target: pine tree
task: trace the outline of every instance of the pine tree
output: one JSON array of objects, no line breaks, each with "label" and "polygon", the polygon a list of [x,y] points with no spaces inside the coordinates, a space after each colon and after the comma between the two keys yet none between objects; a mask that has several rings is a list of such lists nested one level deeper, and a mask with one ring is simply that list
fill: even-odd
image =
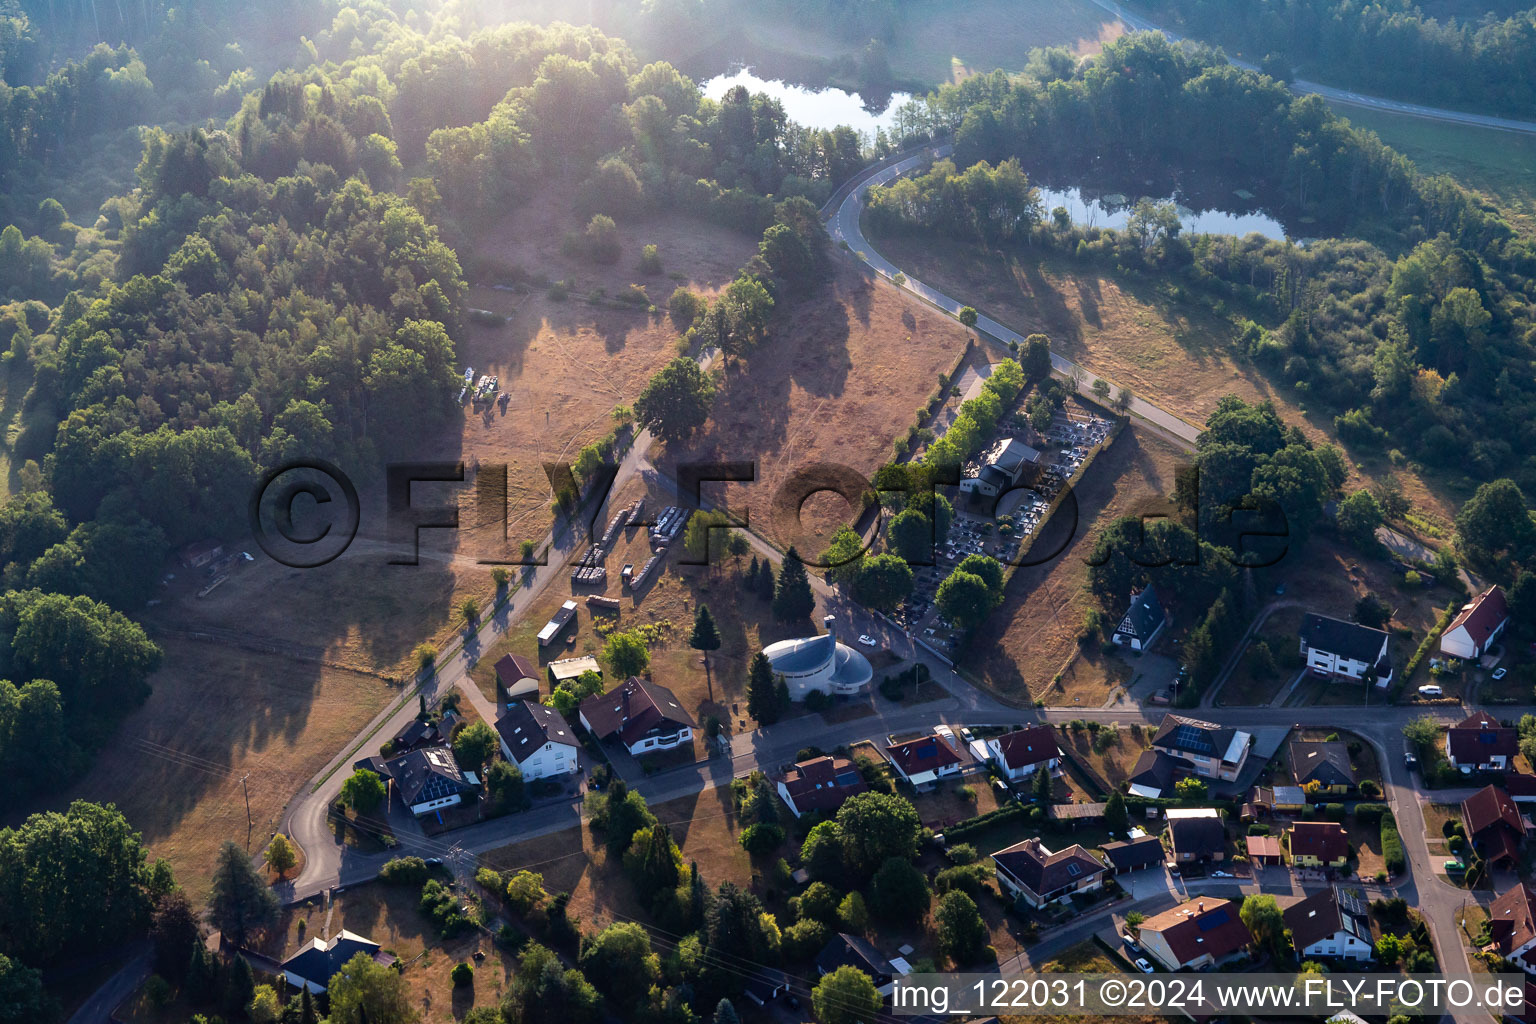
[{"label": "pine tree", "polygon": [[756,555],[754,553],[745,574],[744,589],[755,593],[757,589],[759,570],[759,563]]},{"label": "pine tree", "polygon": [[307,985],[301,990],[300,1024],[318,1024],[318,1019],[314,1007],[310,991]]},{"label": "pine tree", "polygon": [[752,658],[749,668],[747,709],[749,715],[761,725],[771,724],[779,719],[781,709],[776,691],[776,679],[771,663],[765,654],[760,651]]},{"label": "pine tree", "polygon": [[775,588],[775,577],[774,570],[770,561],[764,559],[760,566],[756,589],[758,596],[764,600],[772,600]]},{"label": "pine tree", "polygon": [[690,640],[690,646],[704,654],[709,700],[713,703],[712,677],[709,669],[708,652],[718,650],[721,645],[721,637],[715,622],[706,604],[701,603],[697,606],[693,631]]},{"label": "pine tree", "polygon": [[782,621],[792,622],[807,619],[815,608],[815,599],[804,566],[796,550],[792,545],[784,557],[774,592],[772,607],[774,617]]},{"label": "pine tree", "polygon": [[233,957],[224,973],[222,1001],[226,1012],[232,1016],[242,1014],[254,995],[255,989],[255,979],[249,963],[238,951]]},{"label": "pine tree", "polygon": [[1112,790],[1106,801],[1104,816],[1104,821],[1107,827],[1114,831],[1125,831],[1129,825],[1129,819],[1123,795],[1117,790]]},{"label": "pine tree", "polygon": [[212,1001],[218,990],[218,964],[201,941],[194,945],[186,974],[185,988],[189,1001],[194,1005],[204,1005]]},{"label": "pine tree", "polygon": [[1043,807],[1049,806],[1053,793],[1053,787],[1051,774],[1047,766],[1041,765],[1036,770],[1034,774],[1033,796],[1036,802]]},{"label": "pine tree", "polygon": [[712,1024],[740,1024],[740,1018],[729,998],[722,998],[717,1006],[713,1017]]}]

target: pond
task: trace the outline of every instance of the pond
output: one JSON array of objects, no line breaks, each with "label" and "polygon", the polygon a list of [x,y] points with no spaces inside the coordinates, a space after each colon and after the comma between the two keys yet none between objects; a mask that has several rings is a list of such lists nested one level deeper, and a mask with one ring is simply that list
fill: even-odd
[{"label": "pond", "polygon": [[833,87],[816,90],[778,80],[763,79],[755,75],[749,67],[731,73],[719,75],[704,82],[701,87],[706,97],[719,101],[729,89],[737,85],[745,86],[749,92],[767,94],[781,103],[789,120],[810,128],[830,129],[844,124],[866,136],[873,137],[877,128],[891,129],[898,108],[912,98],[908,93],[892,93],[884,108],[872,112],[857,94]]},{"label": "pond", "polygon": [[[1053,190],[1041,188],[1040,194],[1041,203],[1048,218],[1056,207],[1066,207],[1074,223],[1085,227],[1124,228],[1137,199],[1115,194],[1107,194],[1095,197],[1084,195],[1080,188]],[[1241,236],[1257,233],[1274,240],[1284,240],[1287,235],[1282,223],[1262,213],[1230,213],[1212,209],[1195,212],[1174,198],[1185,234],[1220,234]]]}]

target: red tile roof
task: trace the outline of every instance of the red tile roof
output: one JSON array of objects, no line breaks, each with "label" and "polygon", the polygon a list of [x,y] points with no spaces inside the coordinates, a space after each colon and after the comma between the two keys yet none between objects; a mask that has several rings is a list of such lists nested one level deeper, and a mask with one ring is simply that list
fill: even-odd
[{"label": "red tile roof", "polygon": [[1490,756],[1500,755],[1512,759],[1518,751],[1518,739],[1515,729],[1502,726],[1499,721],[1486,712],[1480,711],[1448,729],[1448,746],[1450,754],[1460,764],[1483,764],[1489,761]]},{"label": "red tile roof", "polygon": [[962,758],[943,737],[936,732],[913,740],[887,746],[886,752],[891,761],[906,775],[918,774],[943,768],[960,762]]},{"label": "red tile roof", "polygon": [[867,784],[855,764],[848,759],[824,756],[798,763],[786,773],[782,781],[795,808],[801,813],[811,810],[834,810],[850,797],[868,789]]},{"label": "red tile roof", "polygon": [[1465,627],[1474,643],[1481,649],[1495,631],[1507,620],[1509,613],[1506,597],[1501,587],[1495,585],[1478,596],[1464,608],[1446,629],[1446,633],[1454,632],[1457,628]]},{"label": "red tile roof", "polygon": [[1521,883],[1496,898],[1489,907],[1489,932],[1501,955],[1508,956],[1515,950],[1536,939],[1536,896],[1526,884]]},{"label": "red tile roof", "polygon": [[1348,838],[1342,826],[1333,822],[1295,822],[1292,827],[1290,846],[1293,858],[1304,856],[1313,856],[1326,863],[1333,862],[1348,855]]},{"label": "red tile roof", "polygon": [[505,689],[525,678],[540,679],[541,674],[534,663],[522,655],[508,654],[497,661],[494,667],[499,681]]},{"label": "red tile roof", "polygon": [[1462,811],[1469,835],[1474,837],[1501,823],[1519,836],[1524,836],[1525,830],[1523,818],[1507,792],[1495,785],[1490,785],[1466,798],[1462,804]]},{"label": "red tile roof", "polygon": [[1053,728],[1045,725],[1038,725],[1019,729],[996,738],[1004,762],[1010,770],[1027,767],[1061,756]]},{"label": "red tile roof", "polygon": [[1185,903],[1148,919],[1141,924],[1139,929],[1142,934],[1161,933],[1180,965],[1191,963],[1207,954],[1217,961],[1252,943],[1252,936],[1240,920],[1238,905],[1232,901],[1202,898]]},{"label": "red tile roof", "polygon": [[669,689],[638,677],[631,677],[620,687],[607,693],[590,696],[580,704],[580,714],[600,739],[616,734],[627,747],[650,733],[670,734],[694,723]]}]

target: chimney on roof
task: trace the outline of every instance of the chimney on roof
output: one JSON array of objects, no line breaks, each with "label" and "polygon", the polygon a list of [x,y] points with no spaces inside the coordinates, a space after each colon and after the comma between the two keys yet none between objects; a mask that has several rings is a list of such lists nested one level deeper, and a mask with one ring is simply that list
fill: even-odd
[{"label": "chimney on roof", "polygon": [[835,619],[833,615],[828,615],[823,618],[823,623],[828,635],[834,635],[834,625]]}]

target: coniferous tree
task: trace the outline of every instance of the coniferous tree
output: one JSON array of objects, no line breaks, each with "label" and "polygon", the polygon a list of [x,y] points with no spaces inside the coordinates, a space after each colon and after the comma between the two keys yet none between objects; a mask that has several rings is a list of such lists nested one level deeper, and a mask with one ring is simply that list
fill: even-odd
[{"label": "coniferous tree", "polygon": [[753,656],[749,666],[748,689],[748,714],[761,725],[773,724],[780,716],[781,708],[776,688],[776,679],[771,663],[765,654],[760,651]]},{"label": "coniferous tree", "polygon": [[301,991],[300,1024],[319,1024],[309,988],[305,986]]},{"label": "coniferous tree", "polygon": [[815,600],[804,566],[796,549],[792,545],[784,557],[774,592],[772,608],[774,616],[782,621],[792,622],[807,619],[815,608]]},{"label": "coniferous tree", "polygon": [[756,592],[761,599],[771,601],[774,595],[775,587],[775,574],[772,563],[765,558],[760,565]]}]

